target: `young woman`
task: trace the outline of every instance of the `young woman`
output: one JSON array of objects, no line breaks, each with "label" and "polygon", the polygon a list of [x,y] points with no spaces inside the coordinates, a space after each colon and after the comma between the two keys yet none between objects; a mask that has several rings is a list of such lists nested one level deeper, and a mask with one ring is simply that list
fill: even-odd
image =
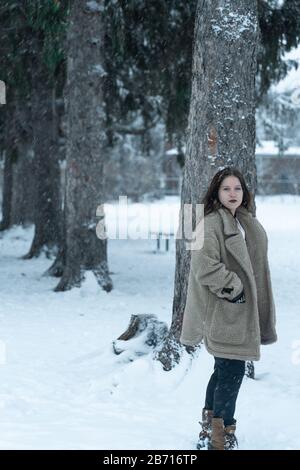
[{"label": "young woman", "polygon": [[204,340],[207,351],[215,357],[214,371],[207,386],[205,404],[202,413],[202,430],[199,436],[198,448],[204,447],[207,442],[209,449],[221,450],[232,449],[237,446],[237,440],[235,435],[236,423],[234,416],[236,401],[245,370],[245,360],[260,360],[260,345],[271,344],[277,340],[275,328],[275,312],[267,253],[268,238],[265,231],[252,212],[252,197],[240,172],[236,168],[228,167],[216,173],[202,202],[204,206],[204,219],[199,223],[204,223],[204,242],[202,248],[191,251],[191,261],[186,304],[180,341],[185,345],[194,346]]}]

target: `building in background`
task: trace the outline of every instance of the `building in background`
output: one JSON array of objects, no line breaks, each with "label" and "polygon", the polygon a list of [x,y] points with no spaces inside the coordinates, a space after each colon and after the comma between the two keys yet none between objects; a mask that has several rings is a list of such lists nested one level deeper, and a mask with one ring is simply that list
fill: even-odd
[{"label": "building in background", "polygon": [[[262,141],[256,148],[257,184],[257,194],[262,195],[285,194],[289,194],[300,195],[300,147],[294,146],[284,150],[280,150],[273,141]],[[175,148],[166,150],[163,165],[163,172],[161,180],[161,190],[164,195],[179,195],[180,193],[182,178],[182,157]]]},{"label": "building in background", "polygon": [[257,181],[258,182],[257,193],[262,195],[267,194],[300,194],[300,147],[292,146],[284,150],[280,150],[273,141],[262,141],[261,143],[256,149]]}]

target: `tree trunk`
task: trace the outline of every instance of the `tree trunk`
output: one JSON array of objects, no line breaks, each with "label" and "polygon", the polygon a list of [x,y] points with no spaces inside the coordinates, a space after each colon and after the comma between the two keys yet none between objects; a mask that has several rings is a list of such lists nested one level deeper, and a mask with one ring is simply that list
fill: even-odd
[{"label": "tree trunk", "polygon": [[[256,188],[255,144],[255,82],[258,35],[257,5],[255,0],[199,0],[196,14],[195,37],[193,58],[192,89],[188,129],[188,136],[186,158],[181,199],[181,214],[185,203],[199,204],[206,191],[213,176],[218,170],[226,166],[237,166],[244,175],[248,186],[254,195]],[[167,371],[180,359],[181,348],[179,343],[186,297],[191,252],[186,249],[184,240],[176,240],[176,267],[172,322],[169,335],[158,357]]]},{"label": "tree trunk", "polygon": [[13,171],[13,167],[12,158],[13,152],[6,148],[5,153],[4,161],[3,184],[3,188],[2,211],[2,219],[0,223],[0,231],[3,231],[7,229],[11,226],[11,209],[12,191],[13,177],[12,179]]},{"label": "tree trunk", "polygon": [[102,16],[104,1],[83,2],[79,0],[73,0],[71,8],[68,36],[68,60],[66,94],[67,139],[66,156],[66,187],[64,207],[65,213],[65,233],[66,239],[65,262],[63,275],[56,289],[57,291],[70,289],[75,286],[80,286],[86,270],[91,270],[104,290],[108,291],[112,290],[112,282],[109,276],[107,261],[107,245],[106,240],[100,240],[96,234],[96,208],[103,203],[103,162],[105,158],[106,135],[105,130],[105,113],[102,89],[105,76],[103,54],[103,37]]},{"label": "tree trunk", "polygon": [[18,224],[26,225],[34,223],[34,209],[36,197],[36,184],[34,172],[33,160],[31,110],[29,105],[24,100],[20,99],[17,103],[16,111],[17,139],[17,158],[13,166],[13,178],[11,212],[11,225]]},{"label": "tree trunk", "polygon": [[[61,238],[57,255],[53,263],[46,271],[42,276],[63,277],[64,271],[66,264],[66,241],[67,237],[66,226],[66,219],[65,221],[66,213],[63,209],[61,217]],[[61,290],[56,288],[55,290]],[[64,187],[65,189],[65,182]]]},{"label": "tree trunk", "polygon": [[36,198],[36,182],[34,172],[32,143],[21,138],[17,145],[18,149],[18,157],[13,166],[13,181],[12,192],[11,215],[11,225],[21,225],[25,226],[34,223],[34,210]]},{"label": "tree trunk", "polygon": [[3,219],[1,225],[1,229],[6,229],[13,225],[34,223],[35,187],[35,180],[33,164],[31,114],[30,107],[25,103],[24,98],[19,97],[7,104],[5,126],[6,124],[5,141],[4,182],[3,193]]},{"label": "tree trunk", "polygon": [[41,37],[37,36],[32,41],[32,52],[33,56],[32,71],[32,113],[34,161],[34,168],[36,184],[35,227],[34,238],[29,253],[23,258],[27,258],[37,257],[44,250],[48,256],[54,248],[57,248],[60,238],[60,215],[61,211],[60,194],[60,173],[57,150],[58,135],[57,134],[57,123],[55,117],[55,99],[54,84],[49,78],[48,72],[45,68],[42,57],[43,49],[43,41]]},{"label": "tree trunk", "polygon": [[[61,186],[60,198],[62,202],[61,219],[60,217],[61,229],[61,235],[59,244],[59,248],[55,259],[53,263],[46,271],[43,275],[44,276],[62,277],[63,273],[65,264],[66,248],[66,235],[65,212],[63,208],[65,201],[65,166],[61,169],[61,173],[60,177],[61,181],[60,187]],[[58,141],[58,150],[59,160],[65,162],[66,158],[66,146],[65,123],[66,115],[65,110],[64,99],[56,99],[56,106],[58,118],[59,135],[60,137]]]},{"label": "tree trunk", "polygon": [[5,151],[4,156],[3,190],[2,209],[2,219],[0,225],[0,232],[11,227],[12,191],[13,193],[13,167],[17,157],[17,150],[18,152],[16,141],[17,141],[15,121],[16,123],[16,100],[9,88],[8,93],[8,98],[5,110],[4,139],[4,147]]}]

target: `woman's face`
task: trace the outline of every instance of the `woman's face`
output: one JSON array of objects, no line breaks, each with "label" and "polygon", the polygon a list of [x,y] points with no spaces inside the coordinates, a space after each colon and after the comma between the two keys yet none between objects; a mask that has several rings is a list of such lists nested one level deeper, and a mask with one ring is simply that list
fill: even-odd
[{"label": "woman's face", "polygon": [[233,176],[227,176],[222,182],[219,188],[218,195],[219,200],[226,208],[230,209],[231,213],[234,215],[237,208],[241,205],[243,198],[243,192],[242,187],[240,181],[237,177]]}]

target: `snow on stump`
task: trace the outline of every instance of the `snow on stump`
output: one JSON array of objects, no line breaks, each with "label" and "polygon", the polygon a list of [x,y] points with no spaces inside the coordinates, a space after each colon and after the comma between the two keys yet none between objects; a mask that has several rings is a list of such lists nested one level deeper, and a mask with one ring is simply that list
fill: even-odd
[{"label": "snow on stump", "polygon": [[168,329],[167,324],[157,319],[156,315],[152,314],[141,314],[137,315],[132,315],[128,327],[125,332],[114,341],[113,342],[113,350],[115,354],[120,355],[121,353],[128,352],[133,361],[132,356],[139,356],[147,354],[164,340],[168,333]]}]

